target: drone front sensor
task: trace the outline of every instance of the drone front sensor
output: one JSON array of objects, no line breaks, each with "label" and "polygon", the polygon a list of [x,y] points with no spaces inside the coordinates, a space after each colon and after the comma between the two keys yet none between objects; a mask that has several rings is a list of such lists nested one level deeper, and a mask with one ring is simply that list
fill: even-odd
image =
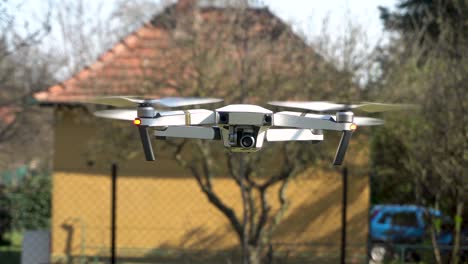
[{"label": "drone front sensor", "polygon": [[[153,150],[151,145],[149,129],[153,130],[155,139],[176,138],[186,138],[210,140],[222,140],[225,147],[233,152],[254,152],[262,149],[264,141],[274,142],[285,141],[309,141],[315,143],[323,141],[324,137],[324,131],[338,131],[342,133],[333,164],[338,165],[342,164],[351,136],[358,126],[364,126],[383,125],[383,120],[374,118],[354,116],[353,109],[368,112],[378,112],[412,108],[414,107],[409,105],[396,105],[376,103],[352,104],[338,104],[327,102],[270,102],[269,104],[281,107],[294,108],[306,110],[301,112],[285,111],[275,112],[257,105],[239,104],[228,105],[214,110],[198,109],[167,111],[159,111],[154,107],[179,107],[221,102],[221,99],[213,98],[190,98],[172,97],[156,99],[140,99],[133,97],[120,97],[115,96],[96,98],[85,102],[121,107],[136,106],[136,110],[119,109],[98,111],[94,114],[99,117],[132,121],[138,128],[146,159],[154,160]],[[320,114],[308,113],[311,111],[320,112]],[[334,112],[334,114],[322,114],[325,112]]]}]

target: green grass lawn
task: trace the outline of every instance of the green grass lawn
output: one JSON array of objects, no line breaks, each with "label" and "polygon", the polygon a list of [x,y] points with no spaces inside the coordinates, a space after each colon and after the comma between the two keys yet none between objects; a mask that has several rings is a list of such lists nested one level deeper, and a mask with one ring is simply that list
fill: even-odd
[{"label": "green grass lawn", "polygon": [[12,233],[7,233],[5,236],[5,240],[10,241],[9,245],[0,245],[0,263],[16,264],[20,264],[21,254],[22,233],[18,232],[10,232]]}]

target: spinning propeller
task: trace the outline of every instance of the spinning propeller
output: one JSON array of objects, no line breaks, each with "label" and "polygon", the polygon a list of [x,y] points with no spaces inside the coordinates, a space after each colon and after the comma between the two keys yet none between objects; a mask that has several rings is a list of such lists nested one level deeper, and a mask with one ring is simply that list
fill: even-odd
[{"label": "spinning propeller", "polygon": [[[374,103],[368,102],[360,104],[340,104],[323,101],[272,101],[267,104],[277,106],[291,108],[302,109],[310,111],[323,112],[328,112],[332,111],[341,112],[351,111],[351,110],[355,109],[371,113],[383,112],[400,110],[411,109],[416,107],[414,105],[404,104],[394,104]],[[361,126],[369,126],[380,125],[384,124],[384,120],[376,118],[354,116],[353,121],[356,125]]]},{"label": "spinning propeller", "polygon": [[292,108],[304,109],[307,110],[320,112],[339,111],[348,111],[356,109],[371,113],[390,111],[399,110],[410,109],[415,107],[414,105],[402,104],[392,104],[376,103],[372,103],[368,102],[360,104],[340,104],[323,101],[296,101],[298,102],[290,101],[272,101],[272,102],[267,103],[271,105]]},{"label": "spinning propeller", "polygon": [[224,100],[216,98],[208,98],[186,97],[168,97],[157,99],[144,99],[138,98],[134,96],[107,96],[103,97],[99,97],[84,101],[85,103],[89,103],[119,107],[134,107],[138,105],[160,106],[172,108],[173,107],[181,107],[185,106],[206,104],[220,102]]},{"label": "spinning propeller", "polygon": [[[143,99],[132,96],[106,96],[90,99],[83,102],[88,103],[118,107],[149,107],[156,106],[172,108],[195,105],[215,103],[223,101],[222,99],[214,98],[180,97],[168,97],[157,99]],[[95,112],[95,116],[106,118],[124,120],[134,120],[138,115],[138,110],[120,109],[112,109],[110,110],[103,110]]]},{"label": "spinning propeller", "polygon": [[94,114],[95,116],[105,118],[122,120],[126,120],[130,121],[135,119],[137,116],[137,110],[123,109],[109,109],[111,110],[106,110],[96,111]]}]

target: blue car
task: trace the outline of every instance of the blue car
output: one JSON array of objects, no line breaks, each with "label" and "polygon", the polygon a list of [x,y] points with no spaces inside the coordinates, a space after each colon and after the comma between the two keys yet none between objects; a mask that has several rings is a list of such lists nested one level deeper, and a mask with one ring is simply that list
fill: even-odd
[{"label": "blue car", "polygon": [[[371,260],[379,262],[388,257],[393,257],[391,251],[390,245],[395,244],[417,244],[422,242],[426,236],[426,232],[430,219],[442,217],[441,211],[436,210],[414,205],[376,205],[371,209],[370,228],[370,236],[372,244],[370,251],[370,256]],[[438,243],[448,245],[453,238],[450,233],[444,233],[444,235],[438,237]],[[418,261],[420,257],[414,252],[406,252],[413,260]]]}]

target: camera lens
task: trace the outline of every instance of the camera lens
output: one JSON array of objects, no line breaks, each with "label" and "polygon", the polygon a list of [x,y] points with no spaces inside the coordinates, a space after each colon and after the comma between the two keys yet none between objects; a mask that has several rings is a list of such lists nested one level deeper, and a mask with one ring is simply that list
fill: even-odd
[{"label": "camera lens", "polygon": [[242,147],[246,148],[250,148],[254,146],[255,142],[255,141],[254,137],[250,136],[244,136],[242,137],[240,142]]}]

